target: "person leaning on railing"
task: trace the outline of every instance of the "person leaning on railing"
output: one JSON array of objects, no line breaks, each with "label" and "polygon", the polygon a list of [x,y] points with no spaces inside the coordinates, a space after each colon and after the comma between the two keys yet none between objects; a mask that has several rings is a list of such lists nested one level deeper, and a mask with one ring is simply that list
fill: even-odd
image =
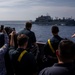
[{"label": "person leaning on railing", "polygon": [[24,34],[29,37],[27,48],[28,50],[27,51],[32,53],[35,57],[36,61],[37,59],[38,54],[39,50],[38,52],[38,46],[36,42],[36,38],[35,33],[31,30],[32,26],[32,23],[30,22],[26,22],[25,27],[24,29],[17,33],[18,34]]},{"label": "person leaning on railing", "polygon": [[51,29],[51,31],[53,36],[50,40],[49,38],[48,40],[44,47],[44,55],[43,62],[45,63],[44,66],[44,67],[51,66],[56,62],[57,62],[57,58],[55,53],[58,47],[59,42],[64,38],[62,38],[60,37],[58,33],[59,33],[59,29],[58,26],[54,25],[53,25]]}]

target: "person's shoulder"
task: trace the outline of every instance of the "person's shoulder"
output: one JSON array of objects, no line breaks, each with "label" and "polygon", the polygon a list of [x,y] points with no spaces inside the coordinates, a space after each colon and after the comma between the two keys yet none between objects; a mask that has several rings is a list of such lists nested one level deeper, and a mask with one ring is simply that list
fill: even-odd
[{"label": "person's shoulder", "polygon": [[48,67],[44,69],[41,71],[40,71],[39,75],[58,75],[62,74],[65,75],[63,74],[68,72],[66,72],[64,67],[61,67],[53,65],[52,67]]},{"label": "person's shoulder", "polygon": [[40,71],[39,75],[50,75],[50,71],[51,67],[46,67],[48,68],[44,68],[44,69]]},{"label": "person's shoulder", "polygon": [[33,52],[27,52],[26,54],[29,58],[33,58],[35,56],[31,53]]},{"label": "person's shoulder", "polygon": [[53,36],[51,39],[51,42],[55,42],[59,43],[60,41],[64,39],[65,38],[63,38],[58,35],[57,36]]},{"label": "person's shoulder", "polygon": [[41,71],[40,71],[39,75],[67,75],[68,74],[66,70],[65,72],[65,69],[62,67],[57,67],[51,66],[53,67],[48,67],[44,69]]},{"label": "person's shoulder", "polygon": [[24,58],[30,60],[28,61],[34,62],[32,61],[36,59],[35,58],[33,54],[31,53],[33,52],[27,52],[24,56]]},{"label": "person's shoulder", "polygon": [[30,30],[30,33],[34,34],[34,32]]},{"label": "person's shoulder", "polygon": [[29,33],[31,36],[35,37],[35,33],[32,31],[29,32]]},{"label": "person's shoulder", "polygon": [[53,37],[52,36],[51,41],[52,45],[54,43],[58,43],[59,41],[57,38]]},{"label": "person's shoulder", "polygon": [[9,55],[14,55],[18,53],[18,51],[13,48],[12,48],[10,49],[9,50]]},{"label": "person's shoulder", "polygon": [[24,29],[23,29],[17,33],[18,34],[16,35],[21,34],[26,30]]},{"label": "person's shoulder", "polygon": [[9,54],[11,61],[13,59],[16,54],[17,56],[17,51],[18,50],[12,49],[9,50]]}]

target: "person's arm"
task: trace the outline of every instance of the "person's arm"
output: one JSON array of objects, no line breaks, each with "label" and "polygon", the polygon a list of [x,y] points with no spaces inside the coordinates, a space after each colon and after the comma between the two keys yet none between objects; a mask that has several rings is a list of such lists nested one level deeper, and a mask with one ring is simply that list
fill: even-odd
[{"label": "person's arm", "polygon": [[12,59],[12,53],[14,52],[15,48],[14,40],[14,36],[15,32],[13,30],[10,34],[10,43],[9,41],[10,45],[9,52],[10,59]]},{"label": "person's arm", "polygon": [[74,34],[70,37],[75,37],[75,34]]},{"label": "person's arm", "polygon": [[4,34],[4,38],[5,42],[4,45],[0,48],[0,52],[3,53],[5,53],[7,51],[9,43],[9,39],[7,34],[4,30],[3,32]]},{"label": "person's arm", "polygon": [[14,36],[16,34],[15,31],[12,31],[10,35],[10,44],[9,42],[10,46],[10,49],[14,49],[15,47]]},{"label": "person's arm", "polygon": [[10,46],[14,46],[13,47],[15,46],[14,41],[14,31],[12,31],[12,33],[10,35],[11,39],[10,37]]}]

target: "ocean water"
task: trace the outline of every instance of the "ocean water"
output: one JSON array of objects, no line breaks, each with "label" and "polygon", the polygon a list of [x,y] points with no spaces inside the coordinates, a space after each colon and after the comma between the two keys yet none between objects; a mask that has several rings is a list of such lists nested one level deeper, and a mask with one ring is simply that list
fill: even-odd
[{"label": "ocean water", "polygon": [[[37,42],[47,42],[47,38],[48,39],[52,37],[51,29],[52,25],[42,25],[34,24],[33,23],[32,28],[31,30],[34,31],[34,32],[36,36]],[[75,38],[70,37],[75,33],[75,26],[58,26],[59,28],[59,35],[64,38],[67,38],[75,42]],[[26,21],[0,21],[0,25],[5,25],[3,26],[8,27],[15,28],[16,30],[16,32],[18,32],[24,28],[25,26]]]}]

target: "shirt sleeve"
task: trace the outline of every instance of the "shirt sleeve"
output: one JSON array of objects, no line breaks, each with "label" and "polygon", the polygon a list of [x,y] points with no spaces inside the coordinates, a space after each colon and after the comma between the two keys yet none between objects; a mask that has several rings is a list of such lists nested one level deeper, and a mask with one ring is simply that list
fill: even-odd
[{"label": "shirt sleeve", "polygon": [[5,42],[4,44],[0,49],[0,54],[2,54],[6,52],[8,48],[9,43],[9,39],[7,34],[4,34],[4,38]]},{"label": "shirt sleeve", "polygon": [[33,31],[31,35],[33,36],[31,38],[33,39],[31,40],[33,44],[34,43],[36,42],[36,37],[34,32]]}]

